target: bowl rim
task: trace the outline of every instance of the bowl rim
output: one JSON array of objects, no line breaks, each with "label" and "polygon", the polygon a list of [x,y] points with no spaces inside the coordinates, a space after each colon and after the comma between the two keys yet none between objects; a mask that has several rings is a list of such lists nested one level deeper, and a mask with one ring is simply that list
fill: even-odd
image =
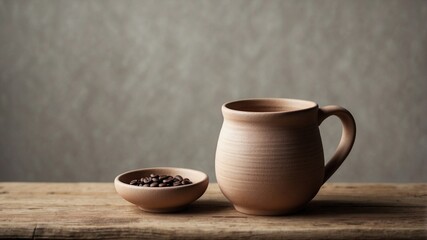
[{"label": "bowl rim", "polygon": [[[201,171],[193,169],[176,167],[151,167],[147,168],[141,168],[127,171],[120,174],[115,177],[114,182],[116,185],[120,185],[126,187],[128,187],[141,190],[149,190],[158,191],[170,189],[176,189],[189,187],[201,184],[206,181],[209,181],[209,176],[205,173]],[[152,170],[159,170],[157,169],[167,170],[171,169],[176,170],[181,170],[190,171],[194,172],[203,176],[203,179],[197,182],[193,182],[190,184],[177,186],[161,187],[149,187],[151,188],[146,187],[142,187],[128,184],[129,183],[122,182],[119,178],[127,174],[133,173],[134,172]]]}]

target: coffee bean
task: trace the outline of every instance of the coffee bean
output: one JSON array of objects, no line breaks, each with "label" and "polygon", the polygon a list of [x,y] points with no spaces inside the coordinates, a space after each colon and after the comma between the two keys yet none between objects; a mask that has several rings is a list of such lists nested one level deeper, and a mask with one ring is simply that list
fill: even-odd
[{"label": "coffee bean", "polygon": [[151,177],[145,177],[145,179],[144,177],[142,181],[147,184],[147,183],[151,183],[152,180]]},{"label": "coffee bean", "polygon": [[162,181],[165,183],[169,183],[173,181],[173,177],[170,176]]},{"label": "coffee bean", "polygon": [[131,185],[145,187],[163,187],[178,186],[190,184],[192,183],[188,178],[184,178],[180,175],[176,175],[175,177],[168,175],[158,175],[153,173],[147,177],[143,177],[139,179],[135,179],[131,180],[129,184]]},{"label": "coffee bean", "polygon": [[181,183],[184,185],[193,183],[187,178],[185,178]]}]

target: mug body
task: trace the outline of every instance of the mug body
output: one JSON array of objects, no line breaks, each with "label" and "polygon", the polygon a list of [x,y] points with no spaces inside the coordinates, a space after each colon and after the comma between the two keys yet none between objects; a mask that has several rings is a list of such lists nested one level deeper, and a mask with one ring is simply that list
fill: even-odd
[{"label": "mug body", "polygon": [[260,215],[275,215],[288,214],[298,210],[308,203],[317,193],[323,183],[324,173],[324,160],[322,144],[318,126],[318,104],[309,101],[290,99],[276,99],[253,99],[243,100],[227,103],[222,106],[224,120],[221,130],[216,151],[215,168],[218,184],[222,192],[238,211],[249,214]]}]

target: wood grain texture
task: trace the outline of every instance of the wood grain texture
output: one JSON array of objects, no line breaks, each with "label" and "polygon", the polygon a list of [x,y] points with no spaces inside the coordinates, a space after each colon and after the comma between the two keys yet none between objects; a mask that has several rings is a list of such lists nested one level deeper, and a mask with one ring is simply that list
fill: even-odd
[{"label": "wood grain texture", "polygon": [[221,238],[230,239],[248,238],[253,239],[355,239],[427,239],[427,184],[326,184],[305,210],[290,216],[266,217],[244,215],[235,211],[221,193],[217,184],[211,184],[204,196],[191,205],[184,211],[172,214],[154,214],[143,212],[136,207],[122,199],[116,194],[112,183],[0,183],[0,238],[73,238],[108,238],[113,239],[156,238],[195,239]]}]

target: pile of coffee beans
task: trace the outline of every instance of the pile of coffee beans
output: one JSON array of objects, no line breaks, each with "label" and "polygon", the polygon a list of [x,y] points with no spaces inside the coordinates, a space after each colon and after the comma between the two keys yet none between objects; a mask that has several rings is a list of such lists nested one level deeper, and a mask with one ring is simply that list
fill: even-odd
[{"label": "pile of coffee beans", "polygon": [[188,178],[184,178],[180,175],[176,175],[175,177],[167,175],[159,175],[151,173],[150,176],[132,180],[129,184],[131,185],[145,187],[163,187],[178,186],[190,184],[192,183]]}]

